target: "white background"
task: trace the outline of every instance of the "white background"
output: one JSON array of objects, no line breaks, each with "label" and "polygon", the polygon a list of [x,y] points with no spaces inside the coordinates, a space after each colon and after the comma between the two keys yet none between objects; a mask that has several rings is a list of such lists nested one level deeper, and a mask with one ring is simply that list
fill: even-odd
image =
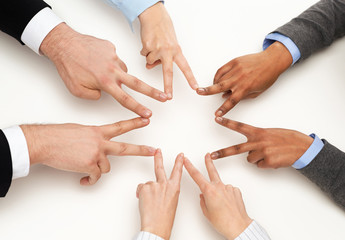
[{"label": "white background", "polygon": [[[153,170],[153,158],[137,157],[111,157],[112,171],[102,177],[94,187],[81,187],[78,182],[82,175],[55,170],[44,166],[33,166],[28,177],[14,181],[6,198],[0,200],[0,225],[1,239],[9,240],[30,239],[85,239],[131,239],[140,229],[139,215],[135,193],[137,184],[154,179]],[[235,57],[261,51],[264,36],[317,2],[313,0],[254,0],[236,1],[222,0],[204,1],[190,0],[166,1],[166,6],[173,20],[180,44],[201,87],[210,85],[217,69]],[[344,107],[345,72],[344,63],[345,39],[341,39],[327,49],[317,53],[309,59],[288,70],[270,89],[256,99],[241,102],[227,117],[261,127],[277,127],[294,129],[307,134],[314,132],[341,149],[345,149],[343,138],[345,115]],[[345,239],[344,212],[312,183],[294,169],[263,170],[247,163],[245,154],[217,161],[216,165],[224,182],[238,186],[242,191],[249,215],[263,225],[273,239]],[[98,125],[136,117],[133,113],[125,109],[105,93],[99,101],[89,101],[76,98],[68,92],[53,65],[48,59],[39,56],[4,33],[0,33],[0,66],[1,86],[0,90],[1,128],[16,124],[31,123],[74,123]],[[223,102],[220,96],[202,97],[191,90],[178,68],[174,70],[174,99],[166,103],[160,103],[132,91],[128,90],[136,99],[150,108],[154,112],[149,127],[128,133],[114,140],[149,145],[162,148],[167,172],[171,171],[175,157],[180,152],[184,152],[202,172],[206,174],[203,156],[207,152],[245,141],[243,136],[217,125],[214,121],[214,112]],[[145,59],[138,53],[141,49],[139,23],[135,22],[133,34],[123,15],[100,0],[48,0],[55,12],[77,31],[110,40],[116,45],[118,54],[127,65],[130,73],[158,88],[163,88],[161,67],[150,71],[145,69]],[[199,190],[184,170],[178,210],[171,239],[224,239],[215,232],[202,214],[199,204]]]}]

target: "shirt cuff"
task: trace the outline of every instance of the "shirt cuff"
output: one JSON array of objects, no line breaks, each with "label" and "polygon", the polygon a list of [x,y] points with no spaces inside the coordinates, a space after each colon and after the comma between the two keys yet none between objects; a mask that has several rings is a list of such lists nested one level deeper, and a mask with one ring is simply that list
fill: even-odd
[{"label": "shirt cuff", "polygon": [[141,231],[134,240],[164,240],[164,239],[154,234],[147,232],[145,232]]},{"label": "shirt cuff", "polygon": [[257,239],[264,240],[270,240],[270,238],[267,233],[257,222],[253,221],[238,237],[233,240],[259,240]]},{"label": "shirt cuff", "polygon": [[276,41],[277,41],[283,44],[289,51],[293,59],[293,61],[292,65],[294,64],[300,59],[301,55],[300,51],[296,44],[289,38],[281,34],[277,33],[272,33],[268,35],[267,35],[263,43],[263,47],[264,51],[266,49],[272,44]]},{"label": "shirt cuff", "polygon": [[314,140],[310,147],[307,150],[292,166],[293,167],[296,169],[301,169],[307,166],[318,154],[322,149],[324,145],[323,141],[317,136],[314,133],[309,136],[315,139]]},{"label": "shirt cuff", "polygon": [[42,43],[45,38],[50,32],[52,30],[58,25],[63,22],[59,17],[55,15],[53,11],[48,7],[46,7],[36,14],[30,21],[25,28],[22,34],[21,38],[22,42],[38,54],[41,55],[39,50]]},{"label": "shirt cuff", "polygon": [[148,8],[152,6],[158,2],[165,2],[161,0],[129,0],[125,1],[119,0],[107,0],[107,1],[110,5],[119,9],[125,16],[130,24],[143,12]]},{"label": "shirt cuff", "polygon": [[29,174],[30,164],[29,153],[27,145],[26,139],[23,132],[19,126],[12,126],[14,127],[7,128],[2,130],[6,137],[9,145],[12,159],[13,171],[13,175],[12,179],[14,179],[27,176]]}]

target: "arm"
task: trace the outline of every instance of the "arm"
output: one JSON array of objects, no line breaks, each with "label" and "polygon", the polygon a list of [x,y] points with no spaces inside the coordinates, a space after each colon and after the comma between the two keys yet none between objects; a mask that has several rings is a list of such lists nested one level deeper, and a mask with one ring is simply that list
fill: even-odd
[{"label": "arm", "polygon": [[333,41],[345,35],[345,2],[342,0],[321,0],[300,15],[281,27],[274,31],[290,38],[298,47],[301,53],[301,59],[305,59],[316,51],[332,44]]},{"label": "arm", "polygon": [[237,188],[230,185],[226,185],[222,182],[211,158],[210,154],[207,154],[205,158],[206,169],[207,169],[210,180],[209,182],[193,165],[188,159],[185,158],[184,165],[190,175],[199,187],[201,191],[200,198],[200,205],[205,216],[212,224],[217,231],[229,240],[250,240],[261,239],[268,240],[270,239],[265,230],[258,224],[249,217],[246,211],[242,197],[241,191]]},{"label": "arm", "polygon": [[335,201],[339,205],[345,209],[345,153],[339,150],[323,139],[323,143],[318,137],[313,134],[309,136],[293,130],[273,128],[258,128],[228,119],[224,118],[215,118],[219,124],[242,134],[246,136],[248,141],[243,143],[216,151],[212,153],[212,159],[216,159],[248,152],[247,160],[261,168],[279,168],[292,166],[308,178],[317,185]]},{"label": "arm", "polygon": [[0,197],[5,197],[5,196],[9,189],[11,184],[13,171],[12,173],[12,160],[10,150],[10,148],[6,137],[2,130],[0,130],[0,181]]},{"label": "arm", "polygon": [[164,91],[167,95],[168,99],[172,99],[173,89],[173,63],[175,62],[183,73],[191,88],[195,90],[198,86],[197,82],[189,65],[185,57],[184,56],[177,40],[173,23],[162,1],[154,0],[143,1],[137,0],[127,0],[123,1],[115,0],[108,0],[112,5],[120,9],[126,16],[129,22],[131,22],[138,17],[141,25],[141,38],[143,47],[140,53],[146,58],[146,68],[151,69],[158,65],[162,64],[164,84]]},{"label": "arm", "polygon": [[60,20],[52,11],[47,4],[39,0],[16,0],[5,2],[0,10],[0,29],[14,36],[17,40],[21,41],[37,53],[46,55],[55,65],[60,75],[66,86],[72,94],[78,97],[95,100],[100,98],[102,91],[109,93],[123,106],[143,117],[149,118],[153,113],[147,108],[139,103],[122,89],[121,86],[123,84],[134,90],[163,102],[167,100],[167,95],[158,90],[151,87],[133,76],[127,74],[127,68],[123,61],[117,56],[115,46],[110,42],[78,33]]},{"label": "arm", "polygon": [[154,161],[155,159],[154,168],[155,168],[156,182],[151,181],[144,184],[139,184],[137,190],[136,195],[139,200],[139,206],[141,221],[141,231],[137,237],[136,240],[146,239],[169,240],[173,225],[179,198],[181,177],[182,177],[183,161],[184,157],[182,153],[177,156],[174,167],[170,176],[170,178],[167,178],[164,168],[162,154],[160,149],[158,149],[155,154]]},{"label": "arm", "polygon": [[325,140],[323,141],[325,145],[319,153],[310,164],[303,168],[298,171],[308,178],[323,190],[332,199],[341,207],[345,210],[345,153],[341,151],[337,148],[332,145]]}]

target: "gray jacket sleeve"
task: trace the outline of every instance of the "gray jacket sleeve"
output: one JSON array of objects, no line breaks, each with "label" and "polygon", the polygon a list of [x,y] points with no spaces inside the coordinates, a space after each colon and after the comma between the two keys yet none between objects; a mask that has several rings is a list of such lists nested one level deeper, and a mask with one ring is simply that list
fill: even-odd
[{"label": "gray jacket sleeve", "polygon": [[345,35],[345,0],[322,0],[317,3],[305,11],[300,15],[281,27],[274,31],[290,38],[297,46],[301,52],[301,56],[300,60],[306,59],[308,57],[317,50],[330,45],[335,40]]},{"label": "gray jacket sleeve", "polygon": [[311,163],[307,166],[299,171],[317,185],[327,194],[340,206],[345,210],[345,153],[341,151],[323,139],[324,147]]}]

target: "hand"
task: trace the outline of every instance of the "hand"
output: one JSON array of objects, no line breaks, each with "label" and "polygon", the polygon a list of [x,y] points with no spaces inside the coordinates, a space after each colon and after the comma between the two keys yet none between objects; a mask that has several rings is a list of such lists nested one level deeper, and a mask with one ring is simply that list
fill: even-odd
[{"label": "hand", "polygon": [[206,167],[209,175],[210,181],[206,180],[202,174],[198,171],[188,159],[185,158],[184,165],[190,175],[199,187],[202,193],[200,196],[200,204],[204,215],[209,220],[216,230],[229,240],[235,239],[238,236],[249,226],[252,220],[248,215],[245,208],[240,190],[232,185],[224,185],[221,180],[209,154],[207,154],[205,158]]},{"label": "hand", "polygon": [[177,40],[173,24],[168,13],[163,4],[160,2],[145,10],[141,15],[140,13],[139,18],[141,25],[141,36],[143,47],[141,51],[141,55],[145,56],[147,62],[146,67],[150,69],[160,64],[162,64],[163,69],[164,89],[169,99],[172,99],[173,85],[172,86],[173,78],[173,62],[176,63],[183,73],[192,89],[197,89],[198,85],[190,67],[182,52]]},{"label": "hand", "polygon": [[101,95],[101,89],[111,95],[123,106],[143,117],[148,118],[152,115],[151,111],[137,102],[120,87],[123,84],[132,89],[155,99],[163,102],[167,100],[166,94],[158,90],[151,87],[133,76],[127,74],[127,67],[116,54],[116,50],[114,45],[108,41],[85,35],[79,34],[63,23],[53,29],[44,40],[40,48],[41,52],[49,58],[55,65],[59,73],[65,84],[72,94],[80,98],[93,99],[99,99]]},{"label": "hand", "polygon": [[110,141],[110,139],[123,134],[134,129],[140,128],[149,124],[149,119],[137,118],[130,120],[124,121],[98,127],[94,126],[86,126],[75,124],[45,125],[22,125],[21,127],[24,133],[28,146],[30,160],[31,164],[39,163],[62,170],[88,174],[89,176],[84,177],[80,180],[80,184],[85,185],[91,185],[97,182],[102,173],[106,173],[110,171],[110,164],[107,155],[122,156],[126,155],[147,156],[153,156],[155,149],[147,146],[142,146]]},{"label": "hand", "polygon": [[156,182],[151,181],[144,184],[139,184],[137,190],[136,194],[139,199],[139,207],[141,218],[141,231],[149,232],[161,237],[166,240],[169,240],[174,221],[179,195],[183,164],[184,157],[182,153],[177,156],[173,170],[169,179],[167,179],[164,168],[161,150],[157,150],[154,157],[155,165]]},{"label": "hand", "polygon": [[197,89],[197,93],[201,95],[211,95],[223,92],[223,97],[227,99],[222,106],[215,112],[216,116],[222,116],[224,115],[243,99],[251,98],[255,98],[271,86],[277,79],[292,63],[292,56],[286,47],[282,44],[278,42],[275,42],[263,52],[244,56],[234,59],[226,64],[218,70],[214,78],[214,85],[204,88]]},{"label": "hand", "polygon": [[295,163],[307,150],[313,142],[313,138],[299,132],[291,130],[274,128],[262,129],[264,128],[258,128],[238,122],[230,120],[225,118],[217,117],[216,122],[226,127],[242,134],[246,136],[248,140],[247,142],[216,151],[211,154],[212,159],[216,159],[239,154],[246,152],[250,152],[249,153],[247,158],[248,162],[256,164],[261,168],[273,168],[288,167]]}]

